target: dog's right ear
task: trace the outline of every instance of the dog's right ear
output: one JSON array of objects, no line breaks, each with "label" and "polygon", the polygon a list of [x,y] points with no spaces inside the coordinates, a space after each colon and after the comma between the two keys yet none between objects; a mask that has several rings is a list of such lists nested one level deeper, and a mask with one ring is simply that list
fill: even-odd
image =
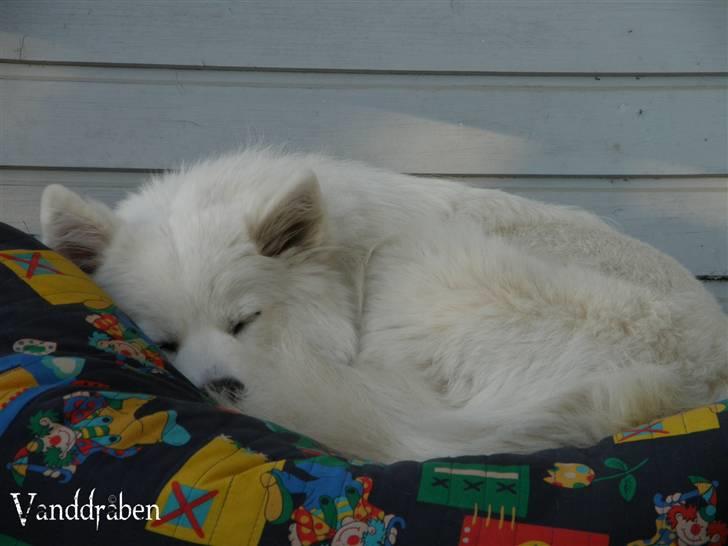
[{"label": "dog's right ear", "polygon": [[324,212],[319,184],[315,174],[308,169],[296,175],[285,194],[272,202],[259,218],[248,227],[261,255],[271,257],[278,256],[290,249],[302,250],[313,247],[321,243],[324,231]]},{"label": "dog's right ear", "polygon": [[116,217],[112,210],[98,201],[85,199],[61,185],[54,184],[46,187],[41,197],[41,217],[42,241],[48,246],[72,261],[85,272],[93,273],[100,263],[101,254],[108,245],[116,228]]}]

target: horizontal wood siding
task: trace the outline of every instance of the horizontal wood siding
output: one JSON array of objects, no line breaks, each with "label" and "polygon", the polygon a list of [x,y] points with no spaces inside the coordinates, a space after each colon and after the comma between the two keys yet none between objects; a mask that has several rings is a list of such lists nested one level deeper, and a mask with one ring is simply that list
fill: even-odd
[{"label": "horizontal wood siding", "polygon": [[703,285],[714,295],[722,307],[725,312],[728,313],[728,283],[724,282],[707,282]]},{"label": "horizontal wood siding", "polygon": [[214,0],[5,0],[0,3],[0,58],[79,63],[117,63],[239,67],[316,68],[344,70],[551,72],[705,73],[728,70],[725,29],[728,4],[723,0]]},{"label": "horizontal wood siding", "polygon": [[250,141],[287,142],[297,149],[324,151],[349,158],[368,161],[400,171],[422,173],[537,175],[683,175],[728,173],[728,77],[697,77],[689,79],[612,77],[604,79],[564,77],[439,76],[273,73],[10,65],[0,66],[0,95],[5,97],[0,165],[165,169],[208,154],[233,149]]}]

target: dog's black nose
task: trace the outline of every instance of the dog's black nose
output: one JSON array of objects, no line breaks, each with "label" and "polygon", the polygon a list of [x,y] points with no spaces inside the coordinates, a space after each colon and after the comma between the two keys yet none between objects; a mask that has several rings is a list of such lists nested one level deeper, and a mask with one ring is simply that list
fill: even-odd
[{"label": "dog's black nose", "polygon": [[242,399],[244,388],[244,384],[237,379],[232,377],[223,377],[209,382],[204,386],[210,391],[225,396],[231,400],[236,402]]}]

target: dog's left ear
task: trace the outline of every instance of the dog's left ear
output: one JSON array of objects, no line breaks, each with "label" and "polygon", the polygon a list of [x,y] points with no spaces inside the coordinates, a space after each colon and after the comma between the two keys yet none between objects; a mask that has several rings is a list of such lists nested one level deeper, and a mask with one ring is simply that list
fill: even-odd
[{"label": "dog's left ear", "polygon": [[263,214],[262,219],[248,227],[261,255],[271,257],[278,256],[290,249],[308,249],[321,244],[324,232],[324,212],[319,184],[315,174],[308,169],[296,176],[291,187],[282,197],[275,200],[270,208]]},{"label": "dog's left ear", "polygon": [[85,199],[63,186],[55,184],[45,188],[41,200],[41,216],[42,240],[45,244],[72,261],[87,273],[93,273],[100,264],[103,252],[109,244],[116,227],[117,222],[115,214],[103,203],[90,199]]}]

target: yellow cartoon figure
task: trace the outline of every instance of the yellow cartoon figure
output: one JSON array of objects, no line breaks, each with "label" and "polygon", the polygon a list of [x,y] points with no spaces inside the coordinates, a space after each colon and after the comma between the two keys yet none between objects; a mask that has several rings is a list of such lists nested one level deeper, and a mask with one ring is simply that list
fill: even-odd
[{"label": "yellow cartoon figure", "polygon": [[177,415],[175,410],[160,411],[139,417],[135,416],[137,411],[155,397],[149,395],[99,391],[93,392],[79,391],[64,396],[63,416],[52,410],[41,410],[31,417],[29,427],[34,434],[34,438],[17,452],[12,462],[7,465],[18,485],[22,485],[28,472],[39,472],[62,483],[68,482],[73,476],[78,466],[98,452],[116,458],[125,458],[135,455],[146,445],[161,443],[173,446],[179,446],[189,442],[190,436],[186,429],[176,422]]}]

